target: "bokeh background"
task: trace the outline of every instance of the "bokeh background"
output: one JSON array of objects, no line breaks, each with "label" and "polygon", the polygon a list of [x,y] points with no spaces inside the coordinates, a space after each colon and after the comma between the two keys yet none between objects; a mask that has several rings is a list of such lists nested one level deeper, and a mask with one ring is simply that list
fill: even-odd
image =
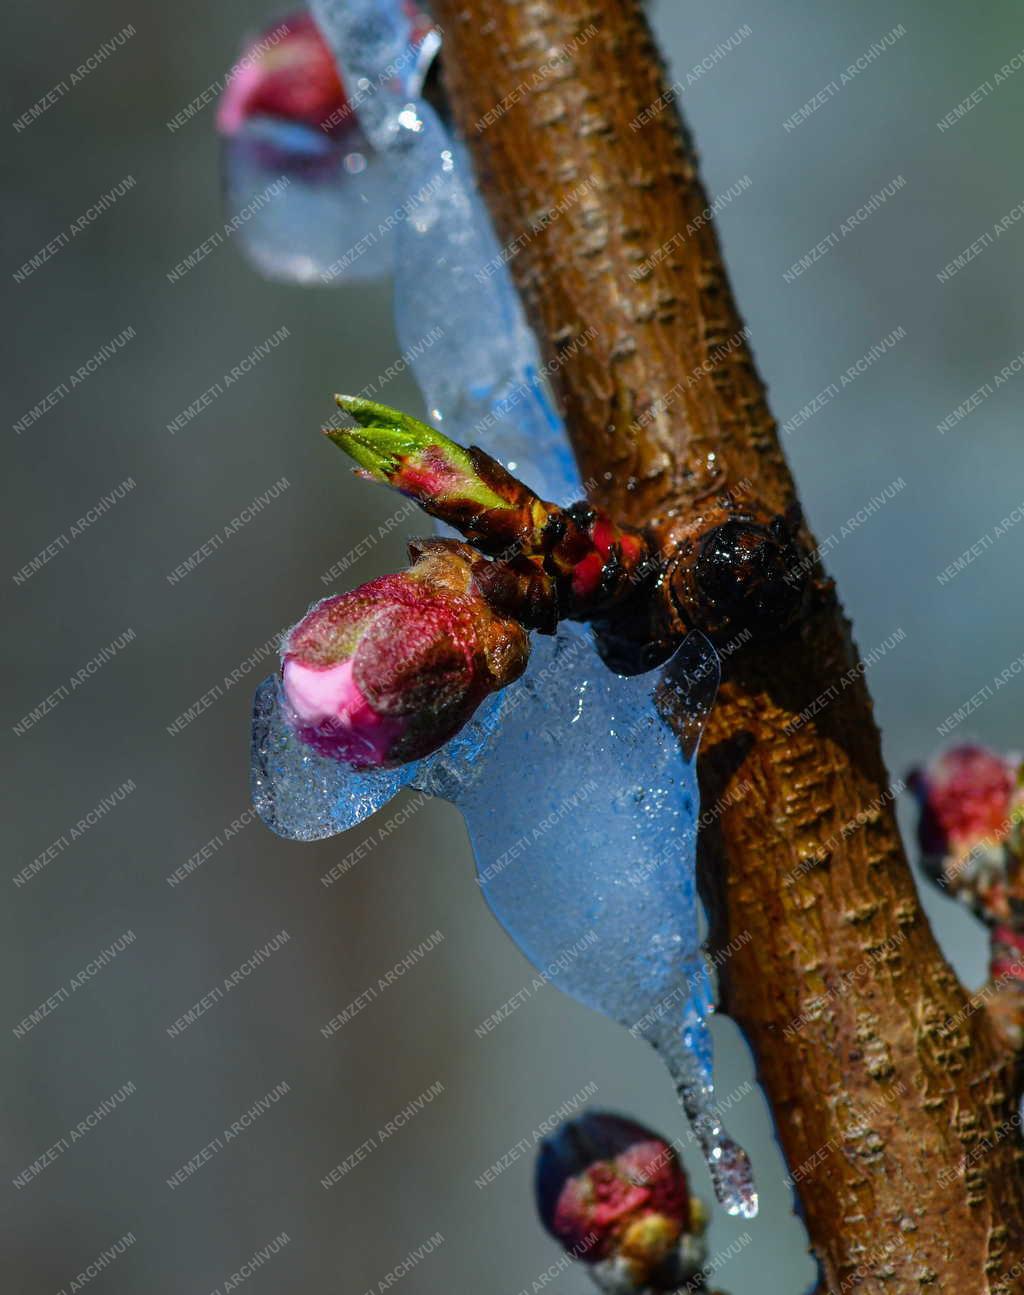
[{"label": "bokeh background", "polygon": [[[435,1232],[446,1239],[400,1282],[406,1291],[525,1291],[560,1256],[533,1215],[530,1156],[519,1159],[482,1191],[473,1180],[585,1084],[597,1084],[596,1102],[685,1136],[666,1072],[645,1045],[549,986],[483,1039],[473,1029],[532,978],[529,968],[483,908],[460,816],[440,801],[415,812],[328,889],[319,881],[376,827],[311,846],[284,843],[253,822],[225,840],[225,829],[246,810],[249,704],[276,632],[325,591],[318,579],[391,511],[385,495],[359,485],[317,434],[334,390],[357,390],[397,359],[388,283],[302,290],[260,280],[228,244],[174,285],[165,274],[223,221],[213,106],[173,134],[165,123],[232,64],[240,38],[282,12],[263,0],[155,5],[16,1],[9,9],[3,85],[11,122],[115,32],[133,23],[133,39],[22,132],[5,125],[5,634],[3,640],[6,858],[2,1002],[3,1173],[0,1178],[7,1290],[58,1293],[105,1248],[130,1231],[136,1242],[91,1284],[97,1291],[206,1294],[282,1231],[292,1240],[245,1283],[256,1292],[365,1292]],[[946,131],[936,123],[1024,47],[1024,17],[1009,0],[978,7],[945,0],[684,4],[663,0],[651,13],[675,77],[747,23],[752,34],[681,97],[713,195],[747,175],[751,186],[719,216],[727,260],[779,420],[784,422],[895,328],[906,336],[785,441],[816,533],[828,537],[898,478],[901,489],[827,556],[865,653],[900,628],[906,639],[869,672],[894,777],[939,745],[938,725],[1024,651],[1020,598],[1022,524],[1011,528],[947,584],[937,574],[1023,502],[1022,377],[1008,381],[945,435],[936,424],[1022,351],[1022,221],[944,284],[936,273],[1024,198],[1019,152],[1023,70]],[[752,1224],[715,1213],[710,1249],[736,1251],[716,1280],[733,1295],[803,1290],[813,1273],[747,1051],[728,1020],[717,1020],[718,1088],[758,1173],[763,1208]],[[983,981],[986,940],[966,913],[927,887],[923,900],[948,955],[971,987]],[[1020,743],[1018,676],[955,730],[1007,749]],[[319,1028],[435,929],[445,938],[421,963],[330,1039]],[[319,1179],[437,1079],[445,1091],[329,1192]],[[176,436],[166,423],[280,326],[291,336]],[[234,991],[175,1039],[166,1027],[282,929],[291,938]],[[132,190],[21,284],[12,272],[126,175]],[[166,574],[283,476],[290,486],[186,579],[171,586]],[[787,283],[786,269],[897,175],[902,189],[808,272]],[[175,1191],[165,1179],[279,1083],[289,1092]],[[793,131],[782,122],[899,22],[903,37]],[[135,339],[19,435],[13,424],[127,327]],[[15,1025],[126,931],[136,939],[21,1038]],[[126,478],[136,483],[112,509],[25,581],[13,575]],[[19,737],[18,720],[129,628],[134,640]],[[412,518],[370,547],[335,590],[399,567]],[[12,1180],[127,1083],[135,1090],[20,1189]],[[125,798],[23,885],[12,878],[126,782]],[[224,695],[176,736],[173,719],[218,683]],[[390,404],[420,410],[413,380],[402,374],[386,390]],[[166,879],[219,834],[223,841],[180,886]],[[569,1268],[548,1289],[587,1292],[587,1274]],[[687,1149],[695,1190],[711,1199],[705,1170]]]}]

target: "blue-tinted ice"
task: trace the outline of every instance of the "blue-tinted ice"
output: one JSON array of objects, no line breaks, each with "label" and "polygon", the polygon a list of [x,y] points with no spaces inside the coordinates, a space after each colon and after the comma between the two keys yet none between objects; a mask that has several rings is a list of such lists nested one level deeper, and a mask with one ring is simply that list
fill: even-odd
[{"label": "blue-tinted ice", "polygon": [[[266,679],[256,694],[253,754],[253,801],[268,827],[291,839],[312,840],[353,827],[407,784],[449,799],[463,811],[476,857],[479,882],[493,912],[533,965],[573,996],[630,1027],[661,1051],[705,1155],[718,1198],[732,1214],[755,1215],[757,1199],[747,1158],[723,1131],[715,1112],[708,1016],[713,1009],[710,980],[699,936],[694,857],[699,803],[694,763],[701,722],[717,688],[718,658],[703,636],[690,636],[666,668],[643,677],[620,678],[604,667],[585,628],[564,625],[553,639],[535,636],[529,669],[523,679],[484,705],[464,731],[431,757],[396,771],[359,774],[298,744],[280,713],[277,679]],[[407,210],[397,226],[396,322],[401,345],[417,375],[430,416],[453,439],[485,448],[547,498],[565,504],[583,495],[561,419],[551,403],[537,347],[459,145],[406,80],[385,74],[408,46],[409,35],[400,0],[314,0],[313,11],[337,55],[345,84],[363,87],[359,125],[388,166]],[[664,718],[669,709],[688,717],[689,739],[682,746]]]},{"label": "blue-tinted ice", "polygon": [[249,260],[268,278],[301,283],[339,283],[380,277],[390,272],[394,255],[393,239],[377,232],[395,202],[394,178],[388,167],[382,165],[359,128],[350,129],[340,141],[311,126],[256,116],[223,143],[226,219],[238,221],[238,240]]},{"label": "blue-tinted ice", "polygon": [[[355,826],[407,784],[452,801],[465,817],[477,863],[477,879],[494,914],[536,969],[579,1000],[619,1021],[662,1051],[706,1155],[719,1197],[733,1212],[753,1213],[757,1205],[745,1156],[725,1135],[713,1112],[712,1059],[706,1019],[713,1009],[709,977],[699,936],[695,868],[698,805],[695,760],[700,731],[718,685],[718,656],[703,635],[690,635],[668,666],[650,675],[621,678],[604,667],[587,635],[566,627],[552,638],[536,637],[527,674],[486,706],[463,731],[436,754],[394,771],[359,773],[311,751],[294,737],[281,711],[278,679],[268,678],[257,692],[253,757],[253,801],[266,824],[288,838],[311,841]],[[688,717],[689,738],[685,755],[665,717],[671,712]]]},{"label": "blue-tinted ice", "polygon": [[[470,733],[464,753],[458,740],[423,764],[414,784],[449,798],[463,811],[476,858],[478,879],[490,908],[536,969],[578,1000],[618,1020],[662,1051],[706,1158],[718,1198],[733,1213],[756,1214],[757,1200],[746,1155],[725,1133],[713,1108],[712,1053],[706,1018],[713,1009],[711,985],[699,933],[695,870],[699,796],[695,768],[697,742],[719,684],[719,658],[701,634],[690,635],[667,666],[651,675],[623,679],[602,666],[588,637],[564,630],[553,639],[536,639],[528,672],[509,693],[498,724],[484,739]],[[666,719],[686,717],[686,756]]]}]

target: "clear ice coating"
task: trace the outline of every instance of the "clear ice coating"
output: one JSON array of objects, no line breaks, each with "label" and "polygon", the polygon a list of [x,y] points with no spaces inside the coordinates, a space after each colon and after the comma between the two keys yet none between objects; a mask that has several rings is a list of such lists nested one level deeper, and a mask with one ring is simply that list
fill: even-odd
[{"label": "clear ice coating", "polygon": [[[537,969],[579,1000],[612,1017],[655,1045],[664,1059],[703,1151],[719,1201],[732,1214],[756,1215],[757,1197],[747,1156],[726,1134],[715,1111],[708,1015],[713,1011],[711,980],[699,935],[695,864],[699,802],[694,763],[701,727],[718,683],[718,657],[704,636],[691,635],[663,670],[631,679],[616,676],[602,663],[585,628],[564,624],[553,638],[535,637],[527,675],[484,705],[460,734],[429,758],[395,771],[362,774],[318,755],[296,741],[281,713],[278,681],[267,679],[256,692],[252,776],[254,805],[269,827],[290,839],[313,840],[353,827],[407,784],[453,801],[464,814],[477,862],[478,881],[494,914]],[[402,78],[388,74],[410,39],[400,0],[314,0],[313,11],[339,59],[345,84],[361,87],[360,126],[391,167],[407,211],[398,228],[395,318],[432,418],[455,440],[484,447],[550,500],[567,503],[583,494],[562,424],[547,395],[539,354],[485,213],[473,192],[464,156],[433,111]],[[427,349],[415,347],[432,330],[443,336]]]},{"label": "clear ice coating", "polygon": [[[655,674],[623,679],[601,665],[588,638],[565,630],[552,638],[537,638],[526,675],[507,694],[500,721],[485,737],[469,733],[465,752],[459,738],[420,766],[414,785],[452,800],[464,814],[477,863],[477,879],[492,911],[535,968],[576,999],[616,1019],[659,1049],[674,1076],[680,1098],[705,1156],[719,1200],[733,1213],[756,1214],[757,1200],[746,1154],[728,1137],[715,1113],[708,1015],[713,1009],[710,979],[700,939],[695,874],[698,797],[695,762],[700,732],[717,690],[720,664],[712,644],[700,633],[689,635],[667,666]],[[685,754],[667,720],[669,713],[686,718],[689,737]]]},{"label": "clear ice coating", "polygon": [[252,802],[263,822],[283,838],[306,841],[328,838],[357,825],[387,802],[413,778],[416,767],[413,763],[393,770],[359,774],[346,765],[324,757],[297,740],[286,716],[279,674],[265,679],[257,688],[254,703],[251,776]]}]

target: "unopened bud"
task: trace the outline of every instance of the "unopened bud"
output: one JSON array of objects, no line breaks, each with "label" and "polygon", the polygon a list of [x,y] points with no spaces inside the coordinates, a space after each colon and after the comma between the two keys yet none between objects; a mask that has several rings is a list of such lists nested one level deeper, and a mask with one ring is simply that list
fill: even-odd
[{"label": "unopened bud", "polygon": [[524,671],[530,650],[527,632],[519,622],[502,614],[480,594],[473,582],[474,553],[456,542],[434,541],[419,545],[417,561],[403,573],[380,577],[349,593],[328,598],[315,605],[288,635],[283,652],[283,687],[297,736],[321,754],[363,769],[390,767],[425,756],[454,736],[488,694],[513,682]]},{"label": "unopened bud", "polygon": [[687,1181],[675,1149],[656,1133],[630,1120],[606,1112],[589,1112],[562,1125],[556,1133],[543,1140],[536,1171],[537,1202],[542,1223],[571,1256],[599,1269],[602,1288],[624,1292],[646,1289],[674,1289],[700,1271],[704,1248],[698,1237],[704,1227],[703,1210],[690,1197]]}]

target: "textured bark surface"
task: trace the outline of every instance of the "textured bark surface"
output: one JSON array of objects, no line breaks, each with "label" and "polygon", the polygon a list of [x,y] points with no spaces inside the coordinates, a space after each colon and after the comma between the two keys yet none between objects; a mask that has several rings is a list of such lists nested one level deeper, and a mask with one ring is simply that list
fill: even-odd
[{"label": "textured bark surface", "polygon": [[[704,805],[719,815],[704,835],[702,864],[718,945],[751,935],[722,967],[722,1007],[739,1022],[751,1045],[828,1289],[893,1294],[1024,1290],[1024,1274],[1002,1278],[1024,1259],[1024,1196],[1012,1059],[1000,1048],[984,1011],[974,1010],[938,948],[921,910],[898,833],[871,705],[845,619],[833,597],[825,595],[795,629],[772,642],[752,641],[733,654],[700,757]],[[717,493],[747,491],[772,511],[783,511],[796,496],[727,282],[704,191],[646,23],[637,0],[433,0],[445,41],[445,79],[457,121],[472,150],[481,187],[503,240],[518,240],[510,263],[552,370],[584,478],[596,481],[593,499],[623,522],[651,526],[665,544]],[[597,336],[568,356],[564,349],[590,327]]]}]

